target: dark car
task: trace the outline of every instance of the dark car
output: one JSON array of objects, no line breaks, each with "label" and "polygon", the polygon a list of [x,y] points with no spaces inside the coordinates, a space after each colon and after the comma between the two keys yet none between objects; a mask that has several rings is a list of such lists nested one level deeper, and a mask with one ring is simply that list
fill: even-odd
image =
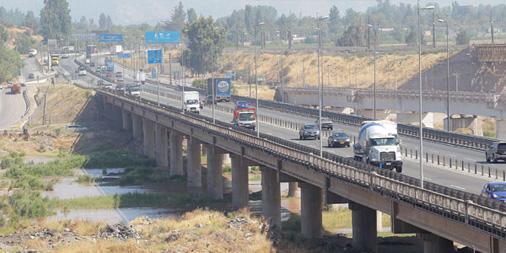
[{"label": "dark car", "polygon": [[494,142],[489,148],[486,152],[486,161],[489,162],[498,162],[499,160],[506,161],[506,142]]},{"label": "dark car", "polygon": [[28,78],[29,79],[34,79],[35,77],[36,76],[32,73],[29,73]]},{"label": "dark car", "polygon": [[309,138],[316,139],[320,139],[320,134],[319,127],[317,124],[313,123],[309,123],[307,124],[306,124],[300,129],[299,134],[300,140],[305,140]]},{"label": "dark car", "polygon": [[126,91],[126,86],[122,84],[117,84],[116,87],[116,91],[119,92],[125,93]]},{"label": "dark car", "polygon": [[[333,122],[328,118],[322,117],[322,122],[321,124],[322,130],[333,130]],[[315,124],[319,125],[319,119],[316,119],[316,120]]]},{"label": "dark car", "polygon": [[506,182],[490,182],[486,184],[482,190],[482,196],[485,196],[489,198],[501,201],[506,202]]},{"label": "dark car", "polygon": [[331,147],[350,147],[350,136],[349,136],[345,133],[342,131],[333,131],[331,135],[328,138],[328,146]]}]

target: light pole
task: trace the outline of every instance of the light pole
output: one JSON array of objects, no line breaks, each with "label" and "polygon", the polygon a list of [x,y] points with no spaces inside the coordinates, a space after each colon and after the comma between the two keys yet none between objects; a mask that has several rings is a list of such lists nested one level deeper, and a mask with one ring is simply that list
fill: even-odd
[{"label": "light pole", "polygon": [[321,22],[329,18],[327,17],[318,17],[317,19],[318,41],[318,51],[317,55],[318,61],[318,74],[319,96],[319,117],[318,121],[319,125],[319,145],[320,157],[323,157],[323,148],[322,127],[322,118],[323,96],[323,88],[322,75],[320,66],[321,58],[321,50],[322,46],[321,33]]},{"label": "light pole", "polygon": [[374,75],[373,73],[374,78],[373,87],[373,119],[376,120],[377,118],[377,113],[376,109],[377,105],[376,98],[376,91],[377,77],[376,72],[377,74],[377,67],[376,63],[377,57],[378,32],[379,28],[377,25],[368,24],[368,28],[373,28],[374,32],[374,42],[373,51],[374,49],[373,56],[373,69]]},{"label": "light pole", "polygon": [[491,35],[491,43],[494,44],[495,44],[494,37],[494,21],[491,17],[490,23]]},{"label": "light pole", "polygon": [[449,133],[452,129],[450,125],[451,124],[450,111],[450,63],[449,42],[449,24],[448,19],[444,20],[445,19],[438,19],[438,22],[443,23],[445,23],[446,27],[446,43],[447,63],[447,88],[447,101],[446,105],[447,115],[447,127],[446,129]]},{"label": "light pole", "polygon": [[[255,48],[255,85],[256,105],[256,114],[257,114],[255,118],[256,122],[256,127],[255,125],[257,137],[259,138],[260,136],[259,114],[259,106],[258,87],[258,67],[257,63],[258,53],[258,48]],[[263,28],[264,22],[260,22],[256,25],[261,29],[261,40],[262,38]],[[262,44],[262,49],[263,47],[263,42],[261,42]]]},{"label": "light pole", "polygon": [[422,74],[421,63],[422,45],[421,18],[420,14],[421,10],[432,10],[436,7],[432,6],[428,6],[421,8],[420,5],[420,0],[417,0],[417,11],[418,35],[419,53],[418,57],[419,79],[419,145],[420,157],[419,155],[420,177],[420,185],[423,190],[424,186],[424,182],[423,159],[423,120],[423,91]]}]

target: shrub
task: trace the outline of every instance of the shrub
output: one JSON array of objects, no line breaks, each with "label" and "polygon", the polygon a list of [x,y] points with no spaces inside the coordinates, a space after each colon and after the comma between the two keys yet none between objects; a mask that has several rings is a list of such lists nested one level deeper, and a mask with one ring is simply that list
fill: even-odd
[{"label": "shrub", "polygon": [[17,191],[9,197],[9,203],[17,215],[23,218],[28,218],[43,217],[49,215],[48,202],[47,198],[43,198],[39,192],[27,191]]},{"label": "shrub", "polygon": [[141,166],[148,167],[155,167],[155,161],[145,156],[125,150],[108,150],[106,151],[96,152],[89,155],[88,159],[84,166],[87,168],[128,168]]}]

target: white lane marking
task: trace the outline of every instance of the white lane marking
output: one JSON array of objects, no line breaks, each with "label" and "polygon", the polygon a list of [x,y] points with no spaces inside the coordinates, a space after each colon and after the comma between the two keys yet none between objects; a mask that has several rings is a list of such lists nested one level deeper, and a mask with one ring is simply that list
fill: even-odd
[{"label": "white lane marking", "polygon": [[448,185],[452,188],[455,188],[461,190],[465,190],[465,188],[453,185]]}]

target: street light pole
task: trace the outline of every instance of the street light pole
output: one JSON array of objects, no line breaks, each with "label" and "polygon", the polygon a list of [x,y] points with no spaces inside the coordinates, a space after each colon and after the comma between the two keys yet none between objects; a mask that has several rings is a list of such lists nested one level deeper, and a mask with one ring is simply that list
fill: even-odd
[{"label": "street light pole", "polygon": [[434,6],[429,6],[422,8],[420,6],[420,0],[417,0],[417,11],[418,41],[419,46],[418,59],[419,81],[419,156],[420,178],[420,185],[423,190],[424,186],[424,181],[423,158],[423,93],[422,72],[421,65],[422,43],[421,18],[421,10],[430,10],[434,9]]},{"label": "street light pole", "polygon": [[447,90],[447,99],[446,103],[447,119],[447,124],[446,129],[449,133],[452,130],[451,125],[450,104],[450,63],[449,42],[449,24],[448,19],[444,20],[442,19],[437,20],[441,23],[445,22],[446,26],[446,43],[447,63],[447,82],[446,86]]},{"label": "street light pole", "polygon": [[318,66],[318,74],[319,96],[319,120],[318,118],[319,126],[319,145],[320,157],[323,157],[323,148],[322,127],[322,118],[323,96],[323,91],[322,74],[320,66],[321,62],[321,49],[322,45],[321,34],[321,22],[327,19],[329,17],[320,17],[322,18],[317,17],[318,42],[318,50],[317,54]]},{"label": "street light pole", "polygon": [[[255,125],[256,130],[257,138],[260,138],[260,134],[259,115],[259,106],[258,87],[258,67],[257,63],[258,53],[258,48],[255,48],[255,73],[255,85],[256,105],[256,114],[257,114],[255,119],[256,121],[256,127]],[[256,25],[261,28],[264,24],[264,22],[261,22]],[[263,28],[261,31],[261,38],[263,33]],[[263,48],[263,40],[262,43],[262,50]]]},{"label": "street light pole", "polygon": [[377,109],[376,111],[377,105],[376,97],[377,71],[377,67],[376,63],[377,57],[377,49],[378,29],[377,25],[368,24],[368,28],[373,28],[374,32],[374,42],[373,51],[374,49],[373,56],[373,79],[374,77],[373,86],[373,119],[376,120],[377,118]]}]

